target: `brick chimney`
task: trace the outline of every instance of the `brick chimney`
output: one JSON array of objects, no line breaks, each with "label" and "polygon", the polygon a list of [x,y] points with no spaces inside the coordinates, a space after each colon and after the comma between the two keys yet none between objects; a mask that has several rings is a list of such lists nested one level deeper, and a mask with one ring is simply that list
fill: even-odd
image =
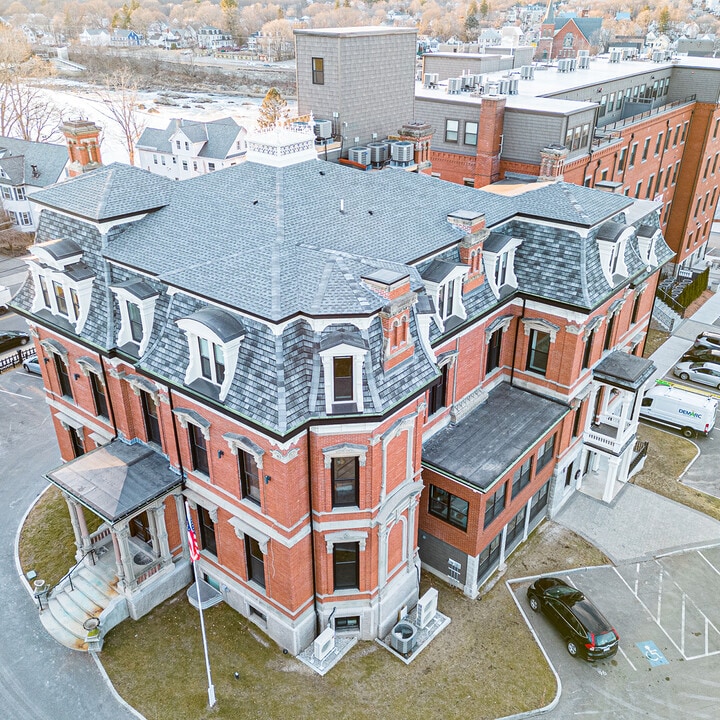
[{"label": "brick chimney", "polygon": [[480,109],[478,142],[477,146],[475,176],[475,187],[480,188],[500,180],[500,160],[504,122],[504,115],[506,100],[505,95],[483,95]]},{"label": "brick chimney", "polygon": [[483,213],[462,210],[450,214],[447,218],[449,222],[467,233],[460,242],[459,247],[460,261],[469,266],[469,271],[464,281],[464,292],[468,292],[481,285],[484,280],[484,273],[482,259],[483,244],[490,232],[486,227],[486,219]]},{"label": "brick chimney", "polygon": [[540,153],[541,157],[541,161],[540,172],[538,178],[538,182],[551,181],[563,181],[564,163],[569,151],[566,147],[558,145],[551,145],[542,149]]},{"label": "brick chimney", "polygon": [[102,166],[99,139],[101,128],[93,122],[81,119],[65,121],[60,127],[66,139],[70,161],[68,168],[68,176],[74,177]]},{"label": "brick chimney", "polygon": [[383,367],[386,372],[414,355],[414,344],[410,332],[411,310],[417,299],[417,294],[411,290],[409,275],[391,270],[380,269],[362,278],[363,283],[370,289],[388,301],[379,314],[382,323],[383,333],[384,362]]}]

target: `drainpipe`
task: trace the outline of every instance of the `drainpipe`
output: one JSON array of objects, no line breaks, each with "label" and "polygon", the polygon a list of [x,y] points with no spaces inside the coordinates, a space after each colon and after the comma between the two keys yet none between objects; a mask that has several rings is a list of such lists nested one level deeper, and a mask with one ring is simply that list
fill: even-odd
[{"label": "drainpipe", "polygon": [[316,566],[316,559],[314,535],[313,503],[312,482],[312,470],[311,453],[310,430],[309,427],[306,431],[307,468],[309,499],[309,513],[311,528],[310,536],[311,548],[313,605],[315,613],[316,635],[318,634],[318,627],[319,615],[317,605],[316,574],[315,570]]},{"label": "drainpipe", "polygon": [[178,466],[181,478],[184,482],[186,477],[182,463],[181,456],[178,434],[177,432],[176,419],[174,413],[173,397],[171,388],[168,385],[168,397],[171,414],[173,433],[178,462]]}]

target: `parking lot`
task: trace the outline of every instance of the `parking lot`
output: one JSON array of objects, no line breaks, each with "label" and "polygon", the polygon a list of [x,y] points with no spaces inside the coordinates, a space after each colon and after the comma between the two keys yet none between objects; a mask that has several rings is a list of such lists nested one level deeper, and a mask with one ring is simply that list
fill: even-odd
[{"label": "parking lot", "polygon": [[514,581],[511,588],[562,683],[562,696],[556,708],[548,714],[554,718],[569,718],[587,715],[596,718],[658,718],[687,719],[717,718],[720,705],[720,586],[720,545],[669,555],[644,562],[571,571],[558,576],[587,595],[613,624],[620,637],[620,652],[611,659],[588,663],[570,656],[561,637],[545,617],[530,610],[526,596],[527,588],[535,578]]}]

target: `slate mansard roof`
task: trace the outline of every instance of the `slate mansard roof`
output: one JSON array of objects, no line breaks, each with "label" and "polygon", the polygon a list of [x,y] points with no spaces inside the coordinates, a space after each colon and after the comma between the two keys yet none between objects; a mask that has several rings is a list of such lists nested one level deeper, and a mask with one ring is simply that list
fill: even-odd
[{"label": "slate mansard roof", "polygon": [[[43,207],[36,242],[70,237],[83,248],[83,261],[95,274],[90,314],[82,332],[83,340],[101,349],[118,334],[120,319],[116,300],[104,289],[107,262],[113,288],[142,278],[147,295],[157,292],[152,338],[136,366],[143,372],[182,387],[189,358],[187,339],[175,322],[209,308],[221,308],[236,317],[243,330],[235,376],[222,405],[271,432],[283,436],[312,418],[325,416],[324,372],[319,352],[346,334],[368,349],[363,386],[364,415],[384,415],[438,377],[434,361],[423,351],[416,314],[429,304],[423,285],[424,271],[434,263],[460,264],[458,245],[465,231],[447,221],[448,215],[463,211],[485,214],[488,228],[522,240],[516,251],[515,268],[521,292],[589,312],[617,292],[603,277],[594,234],[608,221],[658,225],[655,210],[638,213],[631,198],[561,183],[538,185],[528,192],[509,197],[392,169],[366,174],[317,159],[278,168],[253,161],[178,183],[129,166],[110,165],[33,195]],[[380,270],[408,276],[420,299],[410,316],[410,335],[416,348],[412,358],[387,372],[383,370],[383,334],[378,312],[388,302],[362,281]],[[501,304],[485,283],[462,297],[471,323]],[[647,273],[633,238],[626,249],[627,283]],[[30,281],[14,300],[29,314],[34,289]],[[102,241],[97,222],[121,218]],[[661,264],[672,255],[660,239],[656,252]],[[442,332],[431,322],[433,343]],[[56,318],[56,326],[67,333],[69,328]]]}]

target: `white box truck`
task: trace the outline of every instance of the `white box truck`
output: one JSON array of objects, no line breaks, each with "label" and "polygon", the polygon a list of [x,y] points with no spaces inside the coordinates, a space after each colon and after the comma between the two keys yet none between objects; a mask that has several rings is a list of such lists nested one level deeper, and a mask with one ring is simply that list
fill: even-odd
[{"label": "white box truck", "polygon": [[642,401],[640,416],[651,421],[680,429],[683,435],[689,438],[701,433],[707,436],[715,424],[715,418],[718,402],[715,398],[702,394],[690,392],[661,381],[653,387],[647,391]]}]

